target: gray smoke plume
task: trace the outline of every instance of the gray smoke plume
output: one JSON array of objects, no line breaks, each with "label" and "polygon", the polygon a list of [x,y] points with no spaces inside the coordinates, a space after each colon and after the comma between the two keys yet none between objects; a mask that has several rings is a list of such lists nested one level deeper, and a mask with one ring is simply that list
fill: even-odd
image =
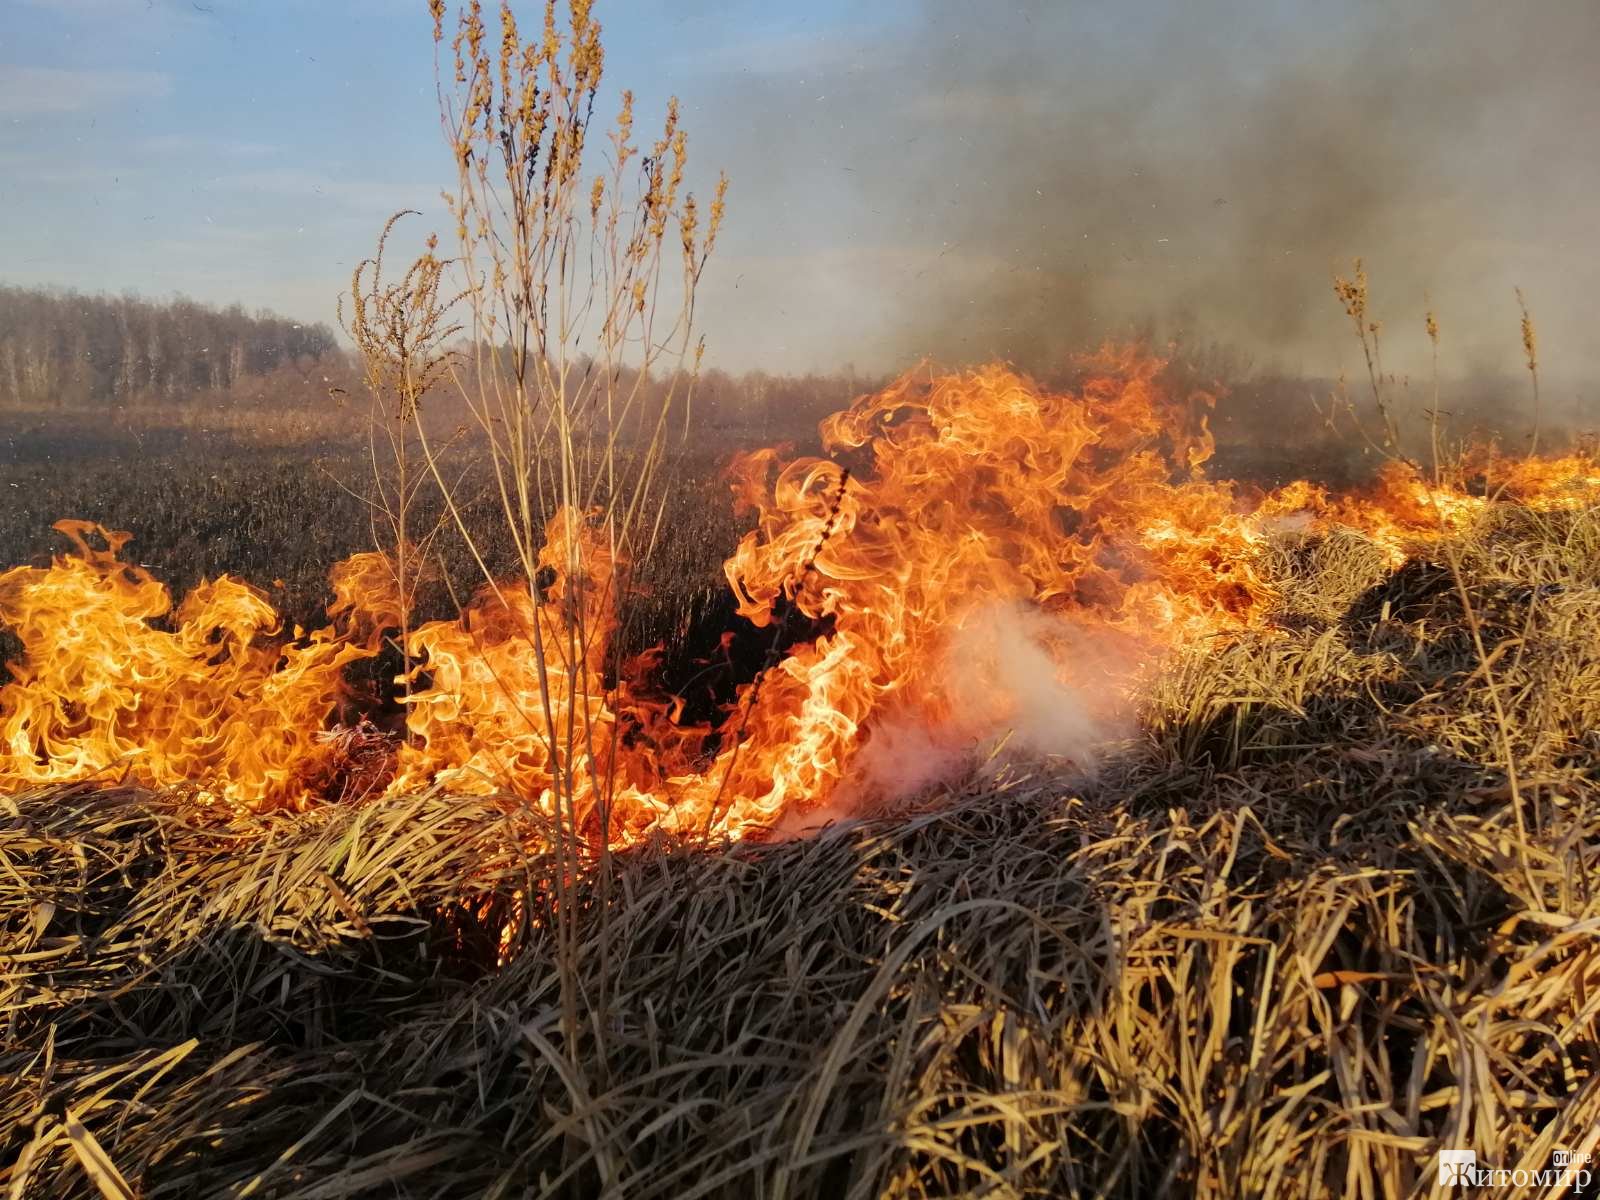
[{"label": "gray smoke plume", "polygon": [[1424,0],[1403,5],[1141,0],[1120,4],[928,0],[910,20],[798,37],[727,64],[697,105],[714,118],[706,159],[728,163],[744,228],[706,303],[748,321],[747,350],[772,345],[775,359],[829,367],[846,358],[892,368],[924,354],[952,363],[998,356],[1045,371],[1084,343],[1133,332],[1223,340],[1283,369],[1329,373],[1360,359],[1330,287],[1331,272],[1364,255],[1400,369],[1423,362],[1422,313],[1431,300],[1444,328],[1447,366],[1458,373],[1515,368],[1519,344],[1513,284],[1526,288],[1555,373],[1589,375],[1600,363],[1587,315],[1600,278],[1592,215],[1600,171],[1590,145],[1600,122],[1600,5],[1590,0]]}]

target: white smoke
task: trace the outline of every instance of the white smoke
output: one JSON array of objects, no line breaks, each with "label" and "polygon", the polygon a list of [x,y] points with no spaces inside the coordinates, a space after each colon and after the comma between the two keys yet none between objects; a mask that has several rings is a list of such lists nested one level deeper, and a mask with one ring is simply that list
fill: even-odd
[{"label": "white smoke", "polygon": [[[1067,777],[1092,777],[1105,745],[1126,733],[1126,688],[1135,664],[1107,648],[1105,639],[1065,618],[1023,603],[1007,602],[972,609],[948,638],[926,694],[904,696],[893,710],[875,715],[850,777],[827,806],[789,817],[778,830],[786,835],[813,832],[830,822],[860,815],[876,807],[895,805],[976,771],[1042,760]],[[946,714],[930,718],[930,710]]]}]

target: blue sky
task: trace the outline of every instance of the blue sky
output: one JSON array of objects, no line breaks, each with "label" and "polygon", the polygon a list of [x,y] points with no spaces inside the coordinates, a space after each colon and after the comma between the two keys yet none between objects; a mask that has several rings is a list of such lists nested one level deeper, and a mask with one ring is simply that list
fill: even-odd
[{"label": "blue sky", "polygon": [[[336,296],[387,216],[401,207],[423,210],[423,223],[440,223],[439,188],[453,178],[438,126],[429,17],[424,4],[382,0],[323,3],[312,0],[7,0],[0,22],[0,262],[0,279],[159,296],[175,292],[332,321]],[[859,5],[814,4],[795,16],[775,18],[769,5],[626,4],[603,8],[609,80],[638,94],[641,131],[658,118],[669,95],[680,92],[702,186],[715,179],[718,132],[738,134],[701,85],[743,72],[751,60],[802,87],[806,64],[824,60],[863,21]],[[838,231],[803,228],[771,210],[762,226],[747,220],[729,232],[730,259],[754,247],[759,259],[803,251]],[[886,4],[865,20],[872,27],[894,14]]]},{"label": "blue sky", "polygon": [[[725,166],[734,180],[727,237],[705,285],[702,314],[713,360],[736,368],[891,367],[925,353],[950,361],[993,353],[1026,357],[1058,334],[1064,345],[1114,333],[1141,319],[1239,342],[1294,367],[1349,366],[1326,282],[1336,261],[1363,252],[1401,319],[1417,322],[1425,293],[1440,309],[1463,366],[1502,364],[1516,347],[1509,287],[1522,282],[1544,319],[1547,345],[1577,371],[1598,365],[1586,314],[1600,285],[1593,226],[1596,8],[1589,0],[1542,0],[1517,13],[1483,0],[1321,5],[1290,0],[1141,0],[1128,4],[891,0],[874,4],[600,0],[609,84],[635,89],[643,119],[680,94],[701,189]],[[438,189],[453,176],[436,120],[430,26],[422,0],[4,0],[0,27],[0,280],[242,303],[331,322],[336,296],[390,211],[411,206],[438,224]]]}]

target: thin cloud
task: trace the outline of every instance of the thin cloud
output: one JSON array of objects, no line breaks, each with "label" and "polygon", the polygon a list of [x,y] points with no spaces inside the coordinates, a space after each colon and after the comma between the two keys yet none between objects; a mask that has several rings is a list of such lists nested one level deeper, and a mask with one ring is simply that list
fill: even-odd
[{"label": "thin cloud", "polygon": [[34,188],[41,184],[81,187],[100,187],[115,184],[138,173],[138,168],[118,168],[98,163],[71,161],[42,152],[34,153],[0,152],[0,176],[8,177],[7,181],[17,186]]},{"label": "thin cloud", "polygon": [[862,69],[870,64],[871,52],[845,34],[798,32],[779,34],[703,46],[674,56],[674,65],[680,70],[700,74],[733,73],[755,73],[763,75],[794,74],[815,74]]},{"label": "thin cloud", "polygon": [[341,206],[352,209],[392,211],[398,208],[424,205],[436,200],[439,190],[438,184],[406,183],[341,179],[329,174],[308,169],[286,166],[218,175],[211,183],[212,187],[233,192],[246,192]]},{"label": "thin cloud", "polygon": [[137,70],[95,70],[13,65],[0,65],[0,115],[21,116],[96,111],[132,101],[162,98],[172,92],[172,80],[166,73]]},{"label": "thin cloud", "polygon": [[98,22],[108,19],[129,18],[144,23],[160,21],[169,25],[175,21],[191,23],[210,12],[210,7],[202,7],[193,0],[21,0],[28,7],[53,12],[69,17]]},{"label": "thin cloud", "polygon": [[271,156],[280,152],[281,147],[266,142],[208,137],[187,134],[170,133],[150,136],[136,140],[132,148],[138,152],[155,155],[176,155],[198,157],[226,157],[238,159],[257,159]]}]

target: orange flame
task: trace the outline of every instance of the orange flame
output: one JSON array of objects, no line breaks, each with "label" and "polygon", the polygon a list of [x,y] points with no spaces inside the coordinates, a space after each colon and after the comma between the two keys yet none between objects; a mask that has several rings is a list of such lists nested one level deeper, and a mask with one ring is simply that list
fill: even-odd
[{"label": "orange flame", "polygon": [[[0,621],[12,628],[27,650],[22,661],[8,665],[13,678],[0,691],[0,782],[9,786],[124,777],[155,788],[198,783],[201,797],[258,808],[307,804],[333,765],[334,751],[317,739],[344,693],[342,667],[366,652],[323,631],[286,643],[277,643],[278,617],[261,591],[227,577],[200,583],[173,614],[168,590],[144,570],[118,562],[117,554],[129,537],[85,522],[63,521],[55,526],[72,540],[77,551],[45,569],[18,568],[0,575]],[[99,532],[108,548],[95,550],[87,540]],[[171,615],[170,630],[151,623]]]},{"label": "orange flame", "polygon": [[[192,784],[201,798],[256,808],[306,805],[348,792],[352,771],[394,793],[430,786],[508,797],[575,820],[589,840],[625,844],[656,830],[745,834],[831,803],[851,805],[926,782],[1005,743],[1090,767],[1095,746],[1124,721],[1143,669],[1176,646],[1261,621],[1273,594],[1254,568],[1260,543],[1282,528],[1355,528],[1399,563],[1416,545],[1468,527],[1490,502],[1391,464],[1363,494],[1334,495],[1303,481],[1263,496],[1207,477],[1209,396],[1169,397],[1161,387],[1162,360],[1132,349],[1108,349],[1088,360],[1078,388],[1051,392],[999,365],[947,376],[917,370],[822,423],[823,457],[785,461],[772,449],[744,455],[735,464],[734,502],[754,513],[754,527],[725,566],[741,617],[776,634],[798,613],[820,631],[744,689],[714,729],[680,726],[671,702],[650,698],[648,657],[620,666],[611,660],[625,570],[594,518],[566,509],[549,521],[539,579],[485,587],[458,619],[412,629],[406,646],[415,665],[402,739],[329,732],[350,704],[342,671],[401,623],[396,575],[382,554],[360,554],[333,568],[333,628],[285,636],[263,593],[228,577],[200,584],[175,612],[164,586],[116,557],[128,537],[72,521],[59,524],[76,549],[47,567],[0,573],[0,617],[25,647],[0,693],[0,785],[126,779],[154,788]],[[1535,508],[1575,507],[1600,501],[1600,468],[1580,456],[1507,462],[1485,456],[1472,467],[1505,495]],[[378,772],[369,762],[376,737],[390,761]]]}]

